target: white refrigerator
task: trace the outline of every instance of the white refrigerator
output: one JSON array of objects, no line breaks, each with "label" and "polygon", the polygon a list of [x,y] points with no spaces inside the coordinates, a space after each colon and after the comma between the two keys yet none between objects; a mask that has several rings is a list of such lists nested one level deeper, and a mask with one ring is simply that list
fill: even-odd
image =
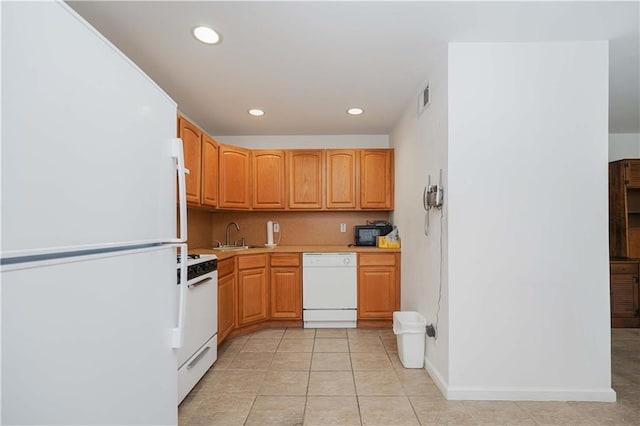
[{"label": "white refrigerator", "polygon": [[176,105],[151,79],[63,2],[4,2],[0,2],[2,47],[1,176],[1,418],[3,424],[177,424],[176,350],[181,344],[182,303],[176,289],[176,251],[186,249],[186,211],[183,197],[176,195],[176,179],[180,182],[178,193],[184,194],[184,167],[180,140],[176,140]]}]

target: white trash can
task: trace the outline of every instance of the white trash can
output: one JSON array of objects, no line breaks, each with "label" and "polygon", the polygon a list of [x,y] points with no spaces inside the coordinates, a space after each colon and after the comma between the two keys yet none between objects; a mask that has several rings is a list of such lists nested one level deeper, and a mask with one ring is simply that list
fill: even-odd
[{"label": "white trash can", "polygon": [[424,317],[417,312],[411,311],[398,311],[393,313],[393,330],[397,337],[398,354],[402,363],[405,368],[422,368],[424,364],[425,336],[426,330],[426,321]]}]

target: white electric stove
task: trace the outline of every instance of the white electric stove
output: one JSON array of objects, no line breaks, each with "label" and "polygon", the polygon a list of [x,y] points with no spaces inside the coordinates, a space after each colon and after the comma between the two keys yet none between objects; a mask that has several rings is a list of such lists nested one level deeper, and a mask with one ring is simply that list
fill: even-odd
[{"label": "white electric stove", "polygon": [[[218,284],[217,259],[216,255],[189,255],[187,262],[187,275],[185,299],[184,330],[183,345],[178,351],[178,404],[181,402],[217,359],[217,288]],[[178,259],[178,284],[180,272],[180,259]],[[178,295],[180,292],[180,283],[177,287]]]}]

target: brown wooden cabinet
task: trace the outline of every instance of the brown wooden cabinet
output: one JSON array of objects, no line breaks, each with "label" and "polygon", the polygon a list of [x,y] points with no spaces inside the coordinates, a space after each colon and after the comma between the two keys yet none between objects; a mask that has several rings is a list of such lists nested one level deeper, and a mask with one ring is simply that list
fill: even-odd
[{"label": "brown wooden cabinet", "polygon": [[199,205],[201,201],[201,159],[202,147],[201,143],[202,135],[202,131],[183,117],[178,116],[178,136],[183,140],[183,146],[185,166],[190,172],[186,176],[186,197],[187,203],[192,204]]},{"label": "brown wooden cabinet", "polygon": [[627,159],[625,160],[621,160],[624,170],[624,182],[627,188],[640,189],[640,159]]},{"label": "brown wooden cabinet", "polygon": [[238,319],[237,324],[240,326],[268,319],[269,311],[268,301],[269,297],[268,290],[267,261],[266,263],[267,255],[263,254],[241,256],[237,258],[238,292]]},{"label": "brown wooden cabinet", "polygon": [[227,145],[219,144],[219,194],[218,206],[221,208],[227,208],[250,209],[250,151],[246,149]]},{"label": "brown wooden cabinet", "polygon": [[610,263],[610,303],[612,327],[640,327],[639,270],[640,261],[636,260],[612,260]]},{"label": "brown wooden cabinet", "polygon": [[392,149],[362,149],[360,152],[360,209],[388,210],[393,210],[394,204],[394,157]]},{"label": "brown wooden cabinet", "polygon": [[[185,164],[190,173],[186,175],[186,197],[188,205],[237,210],[263,209],[268,210],[393,210],[394,186],[393,149],[263,150],[250,150],[233,146],[220,144],[182,116],[178,116],[178,136],[183,140]],[[627,172],[628,187],[638,195],[630,195],[633,206],[639,208],[626,217],[624,225],[615,224],[622,233],[640,235],[640,165]],[[630,250],[640,252],[640,242]]]},{"label": "brown wooden cabinet", "polygon": [[236,286],[235,263],[233,258],[218,261],[218,345],[234,330],[236,324],[235,317],[237,296]]},{"label": "brown wooden cabinet", "polygon": [[357,194],[357,173],[356,169],[357,165],[357,161],[356,150],[326,150],[326,205],[327,209],[348,209],[353,210],[356,208]]},{"label": "brown wooden cabinet", "polygon": [[280,253],[278,254],[272,254],[270,258],[270,297],[270,304],[271,306],[270,315],[272,319],[302,319],[302,287],[300,263],[300,254],[296,253]]},{"label": "brown wooden cabinet", "polygon": [[280,150],[253,150],[251,154],[252,178],[252,207],[255,209],[285,209],[285,158],[284,151]]},{"label": "brown wooden cabinet", "polygon": [[609,222],[610,256],[624,258],[640,258],[640,159],[627,159],[609,163]]},{"label": "brown wooden cabinet", "polygon": [[400,310],[400,296],[399,253],[360,253],[358,257],[358,320],[392,320],[393,312]]},{"label": "brown wooden cabinet", "polygon": [[291,150],[287,152],[287,169],[289,189],[288,198],[288,207],[292,209],[321,209],[323,205],[324,155],[323,150]]},{"label": "brown wooden cabinet", "polygon": [[202,194],[201,201],[204,206],[216,207],[218,203],[218,143],[206,134],[202,134]]}]

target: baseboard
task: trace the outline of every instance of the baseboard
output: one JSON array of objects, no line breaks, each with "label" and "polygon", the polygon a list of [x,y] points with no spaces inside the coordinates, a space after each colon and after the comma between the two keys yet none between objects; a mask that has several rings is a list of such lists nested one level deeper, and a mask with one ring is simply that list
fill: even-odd
[{"label": "baseboard", "polygon": [[466,387],[450,386],[447,382],[429,360],[425,356],[425,368],[444,397],[448,400],[485,400],[526,401],[578,401],[601,402],[616,402],[616,392],[610,388],[581,389],[569,388],[497,388],[475,387]]},{"label": "baseboard", "polygon": [[427,372],[431,377],[434,382],[444,397],[448,399],[447,393],[448,391],[448,382],[442,377],[437,369],[433,365],[425,355],[425,368]]},{"label": "baseboard", "polygon": [[490,388],[468,387],[449,387],[447,391],[447,400],[486,400],[527,401],[578,401],[601,402],[616,402],[616,392],[612,389],[577,389],[569,388],[565,389],[553,388]]}]

